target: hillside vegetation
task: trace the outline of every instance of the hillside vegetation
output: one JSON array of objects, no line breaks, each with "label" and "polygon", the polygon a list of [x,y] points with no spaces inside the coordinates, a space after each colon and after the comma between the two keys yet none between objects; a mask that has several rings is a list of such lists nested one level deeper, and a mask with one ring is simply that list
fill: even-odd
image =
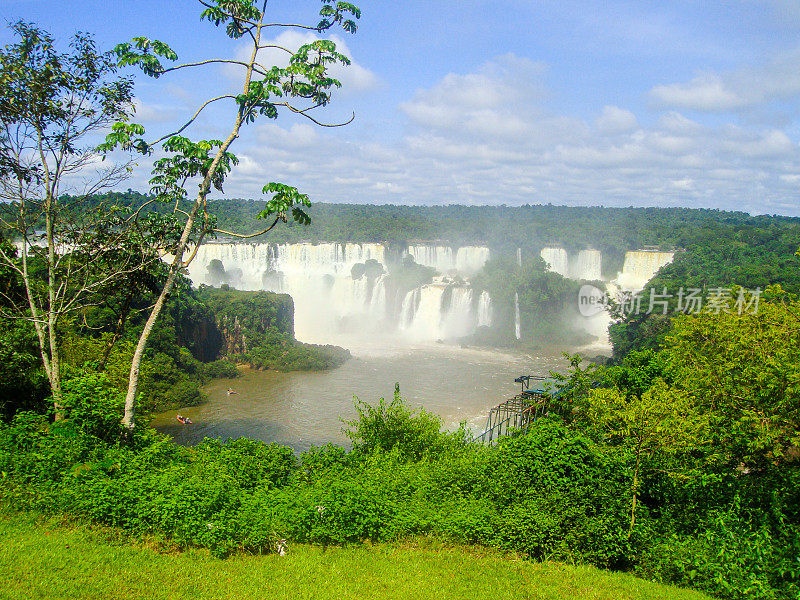
[{"label": "hillside vegetation", "polygon": [[798,427],[800,417],[800,303],[773,298],[756,314],[725,313],[682,316],[659,351],[631,352],[620,365],[604,368],[585,366],[574,356],[562,399],[528,429],[488,447],[473,443],[466,431],[442,432],[440,418],[423,410],[408,412],[397,389],[393,400],[357,404],[357,417],[346,425],[353,449],[329,445],[295,456],[290,448],[243,438],[224,442],[208,439],[188,449],[145,429],[129,444],[120,443],[119,396],[94,379],[74,378],[67,396],[68,420],[52,423],[46,417],[23,412],[0,430],[0,498],[13,508],[70,515],[121,529],[136,537],[155,535],[170,539],[180,548],[208,548],[215,556],[273,552],[277,540],[326,546],[387,543],[429,536],[446,543],[485,545],[538,560],[592,565],[696,589],[729,599],[794,600],[800,590],[800,473]]}]

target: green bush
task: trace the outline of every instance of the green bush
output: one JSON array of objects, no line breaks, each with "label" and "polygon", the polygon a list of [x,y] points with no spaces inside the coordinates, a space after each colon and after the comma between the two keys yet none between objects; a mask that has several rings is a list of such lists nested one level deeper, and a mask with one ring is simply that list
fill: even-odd
[{"label": "green bush", "polygon": [[721,598],[764,600],[797,598],[800,594],[800,524],[782,519],[778,532],[765,523],[758,524],[759,519],[742,508],[737,500],[731,506],[713,511],[695,532],[689,535],[674,533],[646,551],[637,569],[640,574],[661,581],[667,581],[707,592]]},{"label": "green bush", "polygon": [[234,363],[226,359],[222,359],[207,364],[205,367],[205,374],[211,378],[232,378],[239,377],[240,373]]},{"label": "green bush", "polygon": [[375,406],[356,399],[357,418],[346,422],[349,428],[344,433],[352,441],[354,451],[367,455],[377,450],[388,451],[397,449],[404,458],[417,461],[425,455],[438,454],[445,446],[465,443],[465,433],[463,429],[452,436],[440,433],[442,423],[439,417],[422,409],[411,411],[405,408],[400,393],[399,384],[395,384],[394,399],[388,403],[382,397]]},{"label": "green bush", "polygon": [[138,430],[129,446],[102,432],[106,411],[91,406],[91,398],[101,398],[100,405],[113,406],[114,394],[103,395],[101,375],[76,378],[65,388],[73,399],[67,421],[52,424],[40,414],[20,413],[10,425],[0,425],[0,500],[17,507],[82,516],[138,535],[154,533],[170,537],[182,546],[204,546],[220,557],[237,551],[270,552],[278,539],[326,544],[397,540],[416,535],[431,535],[448,540],[491,545],[543,559],[636,570],[643,576],[703,589],[723,598],[753,597],[762,600],[797,598],[798,578],[800,487],[795,470],[732,475],[710,473],[706,478],[685,480],[651,472],[642,483],[636,529],[628,533],[633,456],[629,447],[603,445],[556,418],[539,419],[524,435],[504,438],[494,448],[468,443],[463,433],[442,433],[439,419],[423,411],[408,411],[399,397],[370,406],[360,402],[358,418],[349,424],[353,450],[330,445],[309,450],[298,459],[289,448],[247,439],[222,442],[207,439],[193,447],[182,447],[153,432]]},{"label": "green bush", "polygon": [[63,402],[67,417],[82,431],[88,434],[104,440],[111,441],[118,439],[122,432],[121,421],[124,405],[125,394],[115,388],[110,386],[105,373],[88,373],[66,380],[63,385]]}]

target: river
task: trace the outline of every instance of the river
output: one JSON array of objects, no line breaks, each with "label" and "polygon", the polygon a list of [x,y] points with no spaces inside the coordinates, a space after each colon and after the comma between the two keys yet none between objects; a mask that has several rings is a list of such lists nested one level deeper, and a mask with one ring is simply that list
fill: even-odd
[{"label": "river", "polygon": [[[329,443],[348,445],[341,419],[353,419],[355,412],[353,396],[373,404],[380,397],[392,399],[395,382],[399,382],[402,397],[409,408],[421,407],[442,417],[444,428],[455,429],[462,420],[474,431],[481,430],[490,408],[515,393],[520,388],[513,379],[524,374],[546,374],[550,370],[565,371],[567,362],[556,350],[537,355],[468,348],[444,344],[367,346],[347,343],[354,357],[339,368],[321,372],[263,372],[246,369],[240,378],[216,380],[202,389],[208,401],[199,406],[163,413],[154,418],[152,425],[161,432],[169,434],[180,444],[194,444],[206,437],[221,439],[245,437],[287,445],[299,453],[312,446]],[[177,412],[190,418],[194,424],[182,425],[175,419]],[[233,389],[236,393],[228,396],[227,389]]]}]

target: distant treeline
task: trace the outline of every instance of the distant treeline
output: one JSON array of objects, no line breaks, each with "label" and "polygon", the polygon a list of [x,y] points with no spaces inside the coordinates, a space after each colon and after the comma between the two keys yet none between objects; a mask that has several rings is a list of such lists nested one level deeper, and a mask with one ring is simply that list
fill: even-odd
[{"label": "distant treeline", "polygon": [[[316,203],[308,211],[312,224],[303,226],[291,222],[270,232],[263,240],[282,243],[306,241],[403,243],[413,241],[435,241],[456,246],[474,244],[486,245],[498,251],[512,253],[521,247],[536,251],[548,245],[560,245],[571,251],[592,247],[604,252],[607,261],[620,262],[625,251],[656,245],[663,249],[684,248],[721,237],[740,236],[740,231],[752,228],[762,230],[766,236],[778,237],[787,231],[800,229],[800,219],[780,216],[751,216],[743,212],[682,208],[642,208],[572,207],[548,205],[501,206],[427,206],[340,204]],[[251,234],[263,228],[265,224],[256,217],[264,207],[264,200],[229,199],[210,202],[210,212],[216,216],[218,228],[243,234]],[[140,206],[148,200],[149,196],[130,190],[87,198],[82,205],[87,209],[102,201]],[[173,206],[153,203],[146,210],[169,211]]]}]

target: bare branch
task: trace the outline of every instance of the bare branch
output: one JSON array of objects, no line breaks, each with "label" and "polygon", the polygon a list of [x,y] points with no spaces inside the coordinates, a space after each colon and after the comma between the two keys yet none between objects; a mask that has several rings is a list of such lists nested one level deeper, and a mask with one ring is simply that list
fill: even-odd
[{"label": "bare branch", "polygon": [[201,105],[191,118],[179,129],[172,133],[163,136],[151,144],[149,145],[155,145],[169,138],[180,134],[194,122],[201,112],[203,110],[212,103],[224,99],[236,99],[236,96],[232,95],[222,95],[207,101]]},{"label": "bare branch", "polygon": [[284,106],[294,113],[301,115],[321,127],[332,128],[341,127],[349,124],[353,122],[355,118],[355,114],[353,111],[351,118],[344,122],[333,124],[327,124],[316,119],[307,114],[307,111],[311,110],[320,106],[319,104],[302,110],[295,107],[288,103],[275,104]]},{"label": "bare branch", "polygon": [[[242,66],[246,68],[250,66],[249,64],[241,61],[229,59],[210,59],[192,63],[188,63],[164,69],[161,73],[164,74],[172,71],[176,71],[184,68],[202,66],[210,64],[232,64]],[[266,73],[258,72],[266,77]]]},{"label": "bare branch", "polygon": [[241,239],[247,239],[259,236],[265,234],[271,230],[281,221],[281,217],[277,217],[274,221],[270,226],[263,230],[257,233],[247,235],[234,233],[229,231],[218,229],[213,229],[214,233],[220,233],[232,236]]}]

